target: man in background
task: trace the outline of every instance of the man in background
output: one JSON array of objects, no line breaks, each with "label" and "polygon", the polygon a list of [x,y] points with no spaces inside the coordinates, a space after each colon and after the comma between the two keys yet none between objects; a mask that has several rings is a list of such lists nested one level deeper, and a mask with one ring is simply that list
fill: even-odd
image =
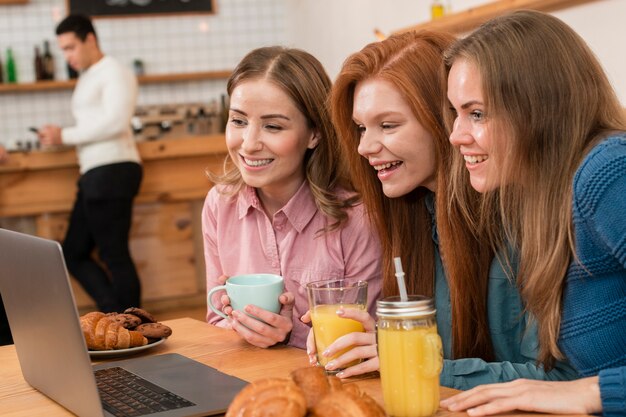
[{"label": "man in background", "polygon": [[[76,145],[80,174],[77,194],[63,245],[67,268],[95,301],[102,312],[121,311],[128,307],[140,305],[140,281],[130,254],[128,242],[131,224],[133,199],[137,195],[142,177],[142,169],[130,126],[137,98],[137,82],[131,71],[112,57],[102,54],[95,30],[90,19],[81,15],[70,15],[58,24],[56,29],[57,41],[69,65],[80,73],[72,98],[71,107],[76,125],[63,128],[56,125],[45,125],[38,131],[42,146],[65,145]],[[100,263],[92,257],[94,248],[98,251]]]}]

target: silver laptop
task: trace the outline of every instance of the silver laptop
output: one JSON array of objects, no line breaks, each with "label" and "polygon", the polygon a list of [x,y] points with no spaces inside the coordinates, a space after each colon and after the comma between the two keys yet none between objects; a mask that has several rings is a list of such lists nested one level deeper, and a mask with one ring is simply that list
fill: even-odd
[{"label": "silver laptop", "polygon": [[[212,368],[178,354],[156,355],[105,363],[92,367],[80,323],[60,245],[56,242],[10,231],[0,229],[0,290],[5,306],[23,376],[30,385],[75,414],[84,417],[138,415],[161,416],[193,416],[223,414],[234,397],[247,383],[235,377],[224,374]],[[104,405],[101,398],[108,399],[107,389],[99,379],[97,384],[95,373],[108,373],[129,373],[143,389],[155,391],[155,405],[141,405],[139,414],[128,409],[132,401],[117,400]]]}]

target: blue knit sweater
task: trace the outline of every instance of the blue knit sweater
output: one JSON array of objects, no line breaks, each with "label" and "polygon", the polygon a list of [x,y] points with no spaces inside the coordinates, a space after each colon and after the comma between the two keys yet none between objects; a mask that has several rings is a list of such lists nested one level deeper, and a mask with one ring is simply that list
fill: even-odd
[{"label": "blue knit sweater", "polygon": [[594,147],[581,164],[574,178],[573,217],[576,239],[575,244],[578,261],[574,260],[569,268],[564,289],[561,330],[559,343],[564,353],[582,376],[599,375],[604,416],[626,416],[626,132],[610,137]]}]

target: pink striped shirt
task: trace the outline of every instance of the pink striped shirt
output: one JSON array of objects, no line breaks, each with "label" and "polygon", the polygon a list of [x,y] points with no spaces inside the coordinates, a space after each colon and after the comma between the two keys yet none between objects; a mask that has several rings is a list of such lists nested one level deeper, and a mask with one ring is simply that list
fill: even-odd
[{"label": "pink striped shirt", "polygon": [[[205,201],[202,218],[207,276],[207,290],[219,285],[217,278],[221,275],[231,276],[247,273],[271,273],[283,276],[285,280],[285,289],[295,295],[295,305],[293,315],[293,329],[288,343],[293,346],[304,348],[310,327],[299,320],[308,309],[305,284],[312,281],[340,278],[368,281],[368,309],[371,315],[375,310],[375,301],[379,298],[382,284],[381,253],[378,239],[370,226],[362,203],[348,210],[349,219],[341,229],[316,236],[316,232],[325,226],[327,218],[317,207],[306,180],[289,202],[270,219],[263,210],[254,188],[248,187],[232,198],[219,193],[220,186],[212,187]],[[207,320],[210,324],[225,325],[224,320],[209,309]],[[212,302],[221,307],[217,294]]]}]

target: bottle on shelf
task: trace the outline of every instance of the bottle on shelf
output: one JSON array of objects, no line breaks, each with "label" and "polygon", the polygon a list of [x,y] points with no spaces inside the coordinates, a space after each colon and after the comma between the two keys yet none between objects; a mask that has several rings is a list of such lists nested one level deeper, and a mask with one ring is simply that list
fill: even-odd
[{"label": "bottle on shelf", "polygon": [[216,99],[212,99],[208,106],[209,134],[216,134],[220,133],[220,117],[218,104]]},{"label": "bottle on shelf", "polygon": [[1,56],[0,59],[0,83],[1,85],[4,81],[3,72],[4,74],[4,68],[3,66]]},{"label": "bottle on shelf", "polygon": [[191,135],[195,134],[196,130],[195,117],[191,109],[189,108],[188,107],[185,114],[185,118],[186,132]]},{"label": "bottle on shelf", "polygon": [[220,129],[219,128],[220,133],[224,133],[228,122],[229,109],[229,105],[226,94],[221,94],[221,98]]},{"label": "bottle on shelf", "polygon": [[133,62],[133,70],[136,76],[141,76],[145,75],[145,68],[143,60],[139,59],[134,59]]},{"label": "bottle on shelf", "polygon": [[203,135],[207,135],[209,132],[209,119],[204,106],[200,106],[197,113],[196,118],[196,134]]},{"label": "bottle on shelf", "polygon": [[431,12],[431,17],[433,20],[436,19],[443,17],[445,13],[446,9],[445,4],[444,6],[443,0],[432,0],[430,8]]},{"label": "bottle on shelf", "polygon": [[17,70],[15,60],[13,54],[12,48],[7,48],[6,68],[7,78],[7,83],[17,83]]},{"label": "bottle on shelf", "polygon": [[44,51],[42,59],[43,63],[43,67],[45,76],[44,79],[49,80],[54,80],[55,76],[55,69],[54,58],[50,52],[50,48],[49,41],[45,39],[44,44]]},{"label": "bottle on shelf", "polygon": [[35,78],[37,81],[44,80],[45,78],[45,74],[43,64],[43,59],[38,46],[34,46],[34,62]]}]

